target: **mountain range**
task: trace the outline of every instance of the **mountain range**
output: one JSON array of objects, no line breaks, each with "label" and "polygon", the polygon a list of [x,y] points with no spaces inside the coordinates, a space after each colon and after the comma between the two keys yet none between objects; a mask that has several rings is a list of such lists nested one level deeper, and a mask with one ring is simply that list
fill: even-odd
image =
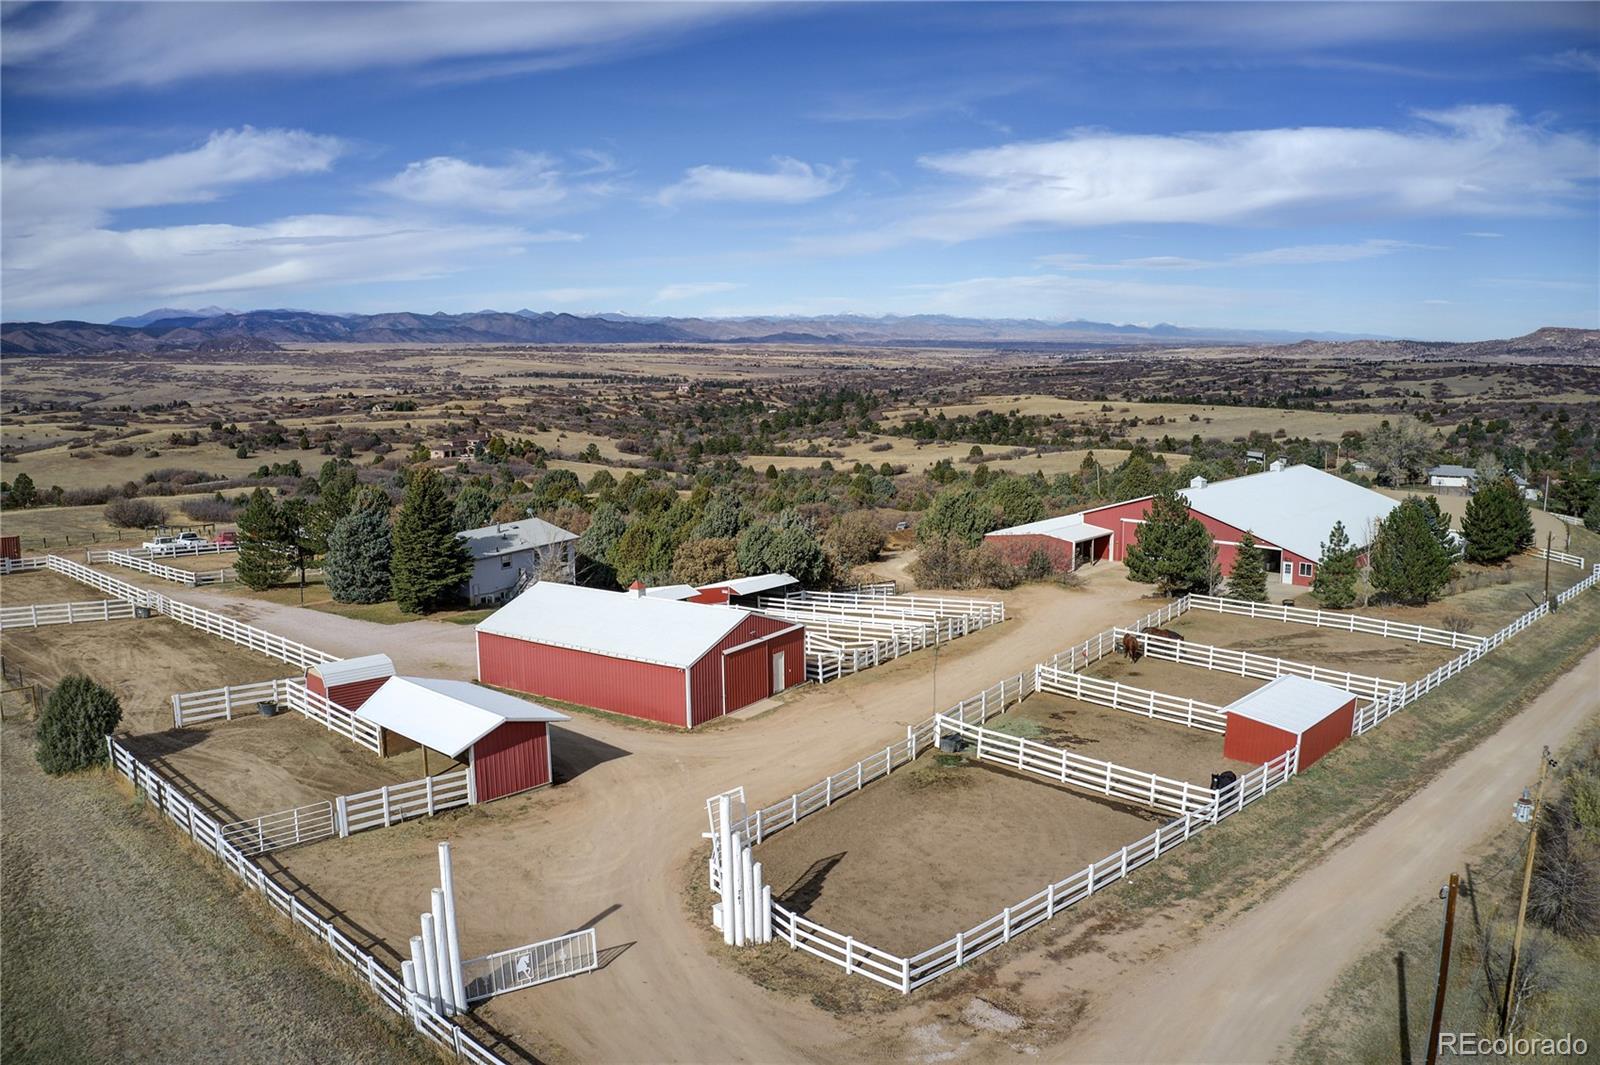
[{"label": "mountain range", "polygon": [[1379,338],[1354,334],[1185,328],[1168,324],[1141,326],[1081,320],[985,319],[942,315],[697,318],[644,317],[615,313],[586,316],[524,309],[515,312],[335,314],[289,309],[238,311],[207,307],[194,310],[160,308],[103,324],[78,321],[4,323],[0,328],[0,349],[9,354],[62,354],[128,351],[272,350],[285,344],[342,343],[407,345],[456,344],[776,343],[803,344],[1099,347],[1141,344],[1280,344],[1308,340],[1353,341]]}]

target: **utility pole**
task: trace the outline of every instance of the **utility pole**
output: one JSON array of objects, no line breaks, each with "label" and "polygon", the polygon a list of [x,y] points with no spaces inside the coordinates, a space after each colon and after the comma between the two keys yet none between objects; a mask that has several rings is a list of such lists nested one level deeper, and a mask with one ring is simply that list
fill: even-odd
[{"label": "utility pole", "polygon": [[1549,497],[1550,473],[1547,471],[1545,479],[1542,508],[1548,512],[1549,508]]},{"label": "utility pole", "polygon": [[1427,1048],[1425,1065],[1436,1065],[1437,1060],[1452,946],[1455,910],[1459,884],[1459,874],[1451,873],[1447,888],[1441,889],[1441,895],[1446,901],[1437,987]]},{"label": "utility pole", "polygon": [[1526,788],[1513,809],[1515,818],[1530,825],[1526,860],[1517,920],[1509,963],[1499,1030],[1500,1036],[1505,1036],[1510,1026],[1515,1000],[1516,976],[1537,844],[1538,821],[1542,806],[1542,795],[1547,776],[1548,769],[1556,765],[1546,745],[1542,750],[1539,778],[1531,805]]},{"label": "utility pole", "polygon": [[1550,553],[1553,542],[1553,533],[1547,532],[1547,541],[1545,557],[1544,593],[1547,604],[1550,599],[1550,575],[1551,557]]}]

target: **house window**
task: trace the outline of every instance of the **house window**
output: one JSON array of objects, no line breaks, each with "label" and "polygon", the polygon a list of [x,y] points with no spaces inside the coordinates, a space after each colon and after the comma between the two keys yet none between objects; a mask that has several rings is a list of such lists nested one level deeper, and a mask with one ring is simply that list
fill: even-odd
[{"label": "house window", "polygon": [[504,556],[501,561],[501,566],[503,569],[512,567],[512,559],[508,556]]},{"label": "house window", "polygon": [[1313,568],[1313,564],[1308,562],[1299,562],[1299,576],[1308,578],[1312,576]]}]

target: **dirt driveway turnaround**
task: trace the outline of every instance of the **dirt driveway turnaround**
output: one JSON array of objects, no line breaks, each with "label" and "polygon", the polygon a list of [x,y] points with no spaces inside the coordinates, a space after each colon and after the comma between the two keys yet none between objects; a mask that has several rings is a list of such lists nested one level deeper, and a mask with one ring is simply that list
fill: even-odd
[{"label": "dirt driveway turnaround", "polygon": [[1286,1046],[1305,1012],[1320,1001],[1342,971],[1362,956],[1395,916],[1429,895],[1458,867],[1461,855],[1505,822],[1511,800],[1534,773],[1540,744],[1557,748],[1600,708],[1600,650],[1589,654],[1492,737],[1472,749],[1444,773],[1307,874],[1258,907],[1193,946],[1167,955],[1152,973],[1111,1000],[1076,1033],[1070,1045],[1070,1060],[1085,1062],[1268,1062]]}]

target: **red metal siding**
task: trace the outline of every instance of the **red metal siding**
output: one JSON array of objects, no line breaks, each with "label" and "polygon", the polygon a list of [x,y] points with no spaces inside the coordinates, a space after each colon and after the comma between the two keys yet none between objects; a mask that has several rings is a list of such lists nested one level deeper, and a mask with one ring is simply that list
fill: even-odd
[{"label": "red metal siding", "polygon": [[507,722],[476,743],[473,748],[472,760],[479,802],[484,802],[550,783],[550,751],[546,722]]},{"label": "red metal siding", "polygon": [[[1114,530],[1114,535],[1110,558],[1117,561],[1125,561],[1127,547],[1137,542],[1139,529],[1150,503],[1148,498],[1108,506],[1085,512],[1085,522]],[[1237,545],[1246,532],[1191,508],[1189,513],[1200,521],[1216,543],[1218,564],[1225,575],[1230,571],[1237,554]],[[1300,576],[1300,562],[1316,562],[1283,548],[1282,560],[1293,564],[1293,584],[1309,586],[1312,576]],[[1257,542],[1264,548],[1278,549],[1277,545],[1256,535]],[[1269,573],[1269,581],[1281,582],[1281,570]]]},{"label": "red metal siding", "polygon": [[602,709],[657,722],[681,726],[685,724],[685,671],[674,667],[616,658],[480,632],[477,636],[480,680],[487,684]]},{"label": "red metal siding", "polygon": [[1302,734],[1299,767],[1301,772],[1339,745],[1353,730],[1356,701],[1353,697],[1349,702],[1307,730]]},{"label": "red metal siding", "polygon": [[[386,676],[332,686],[326,693],[327,698],[332,702],[353,711],[361,707],[389,678]],[[318,678],[319,686],[322,679]]]},{"label": "red metal siding", "polygon": [[1230,714],[1227,719],[1223,755],[1228,758],[1254,764],[1262,764],[1282,754],[1295,745],[1296,738],[1293,733],[1235,714]]},{"label": "red metal siding", "polygon": [[[692,724],[702,724],[727,712],[732,712],[770,694],[770,676],[767,692],[738,702],[731,691],[725,709],[723,703],[724,651],[792,627],[792,622],[751,614],[746,617],[705,654],[690,670],[691,704],[693,708]],[[790,652],[785,664],[786,680],[794,671],[793,661],[799,665],[798,677],[790,683],[799,683],[804,677],[803,630],[792,635],[799,638],[800,652]],[[794,639],[787,637],[780,644],[786,648]]]},{"label": "red metal siding", "polygon": [[320,675],[312,672],[307,672],[305,679],[307,690],[312,693],[326,698],[327,693]]},{"label": "red metal siding", "polygon": [[685,601],[704,604],[726,604],[732,596],[731,590],[727,588],[706,588],[689,597]]},{"label": "red metal siding", "polygon": [[9,535],[0,537],[0,558],[11,559],[21,559],[20,535]]},{"label": "red metal siding", "polygon": [[784,655],[784,689],[804,682],[804,631],[800,630],[771,638],[725,655],[724,659],[727,711],[733,712],[772,695],[773,658],[780,653]]}]

